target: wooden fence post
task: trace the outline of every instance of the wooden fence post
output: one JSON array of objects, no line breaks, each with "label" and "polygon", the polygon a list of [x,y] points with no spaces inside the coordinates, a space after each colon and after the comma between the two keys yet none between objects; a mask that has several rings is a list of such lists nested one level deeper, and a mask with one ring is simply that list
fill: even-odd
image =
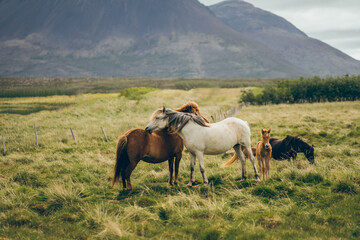
[{"label": "wooden fence post", "polygon": [[75,135],[71,127],[70,130],[72,134],[74,141],[77,142]]},{"label": "wooden fence post", "polygon": [[106,143],[108,140],[107,136],[103,128],[101,126],[101,129],[104,135]]},{"label": "wooden fence post", "polygon": [[6,153],[6,149],[5,142],[5,138],[6,137],[2,136],[3,146],[4,151],[3,154],[5,157]]},{"label": "wooden fence post", "polygon": [[37,134],[36,124],[34,124],[35,138],[36,142],[36,146],[39,147],[38,141]]}]

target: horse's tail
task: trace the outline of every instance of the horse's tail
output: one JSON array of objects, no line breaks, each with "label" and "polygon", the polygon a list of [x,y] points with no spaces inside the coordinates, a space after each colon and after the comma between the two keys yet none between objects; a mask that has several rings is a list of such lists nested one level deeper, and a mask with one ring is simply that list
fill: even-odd
[{"label": "horse's tail", "polygon": [[228,161],[222,165],[222,167],[226,167],[232,164],[238,157],[238,156],[235,152],[233,156],[229,161]]},{"label": "horse's tail", "polygon": [[[114,185],[118,180],[122,171],[123,171],[126,166],[126,162],[128,162],[128,156],[126,151],[127,143],[127,135],[123,135],[119,137],[117,145],[116,154],[116,161],[114,171],[114,175],[111,188],[114,186]],[[125,180],[123,179],[122,179],[123,181]]]},{"label": "horse's tail", "polygon": [[[228,161],[222,165],[222,167],[226,167],[232,164],[238,157],[238,156],[235,152],[233,156],[229,161]],[[245,149],[246,148],[242,148],[242,152],[244,153],[245,157],[245,158],[249,158],[249,157]],[[256,148],[254,147],[251,148],[254,158],[256,155]]]}]

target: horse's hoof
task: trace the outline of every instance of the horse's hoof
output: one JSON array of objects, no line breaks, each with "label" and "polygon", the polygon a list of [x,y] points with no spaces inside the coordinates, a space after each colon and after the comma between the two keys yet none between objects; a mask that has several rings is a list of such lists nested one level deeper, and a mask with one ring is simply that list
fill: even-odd
[{"label": "horse's hoof", "polygon": [[192,181],[191,183],[190,181],[187,185],[187,187],[192,187],[193,185]]},{"label": "horse's hoof", "polygon": [[239,181],[241,182],[246,181],[246,178],[243,178]]},{"label": "horse's hoof", "polygon": [[173,186],[175,184],[173,182],[169,182],[169,185]]},{"label": "horse's hoof", "polygon": [[178,182],[176,181],[175,180],[174,185],[178,186]]},{"label": "horse's hoof", "polygon": [[208,186],[209,184],[209,182],[207,181],[203,183],[205,185],[203,186]]}]

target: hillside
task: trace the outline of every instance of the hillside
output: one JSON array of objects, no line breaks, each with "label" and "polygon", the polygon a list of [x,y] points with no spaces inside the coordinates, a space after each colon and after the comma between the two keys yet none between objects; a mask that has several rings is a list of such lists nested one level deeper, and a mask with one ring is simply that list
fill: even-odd
[{"label": "hillside", "polygon": [[316,39],[309,37],[304,33],[286,20],[272,13],[258,8],[244,1],[232,0],[227,0],[209,7],[217,17],[239,32],[263,44],[272,50],[282,58],[294,65],[313,75],[318,75],[322,76],[329,75],[360,74],[360,62],[354,59],[340,51]]},{"label": "hillside", "polygon": [[265,11],[256,8],[244,2],[228,1],[212,6],[211,10],[195,0],[109,0],[105,1],[89,0],[1,0],[0,5],[0,76],[45,77],[114,77],[171,78],[289,78],[313,75],[325,75],[360,74],[360,63],[339,51],[317,40],[309,38],[285,20]]},{"label": "hillside", "polygon": [[101,2],[94,0],[66,0],[62,1],[42,0],[2,0],[0,4],[0,55],[0,75],[33,76],[98,76],[139,77],[198,77],[277,77],[298,76],[302,74],[300,70],[281,59],[261,44],[255,43],[234,30],[215,17],[211,11],[196,0],[126,0]]}]

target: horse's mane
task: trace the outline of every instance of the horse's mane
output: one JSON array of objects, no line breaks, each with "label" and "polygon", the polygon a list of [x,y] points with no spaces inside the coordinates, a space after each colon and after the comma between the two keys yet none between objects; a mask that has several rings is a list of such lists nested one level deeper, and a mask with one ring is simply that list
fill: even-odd
[{"label": "horse's mane", "polygon": [[[194,114],[175,111],[170,109],[166,109],[165,112],[165,117],[168,118],[168,130],[171,132],[176,132],[181,131],[182,128],[190,121],[192,121],[201,126],[206,127],[210,127],[207,123],[203,118],[198,115]],[[162,113],[163,109],[159,109],[154,112],[151,118],[154,119],[158,114]]]},{"label": "horse's mane", "polygon": [[199,105],[194,102],[189,102],[183,105],[179,108],[174,109],[175,111],[182,112],[186,112],[195,114],[195,113],[200,111],[199,107],[197,106]]},{"label": "horse's mane", "polygon": [[193,102],[189,102],[179,107],[181,108],[174,109],[175,111],[182,112],[186,113],[197,114],[202,117],[205,121],[205,122],[209,123],[209,122],[200,112],[200,110],[197,103]]}]

